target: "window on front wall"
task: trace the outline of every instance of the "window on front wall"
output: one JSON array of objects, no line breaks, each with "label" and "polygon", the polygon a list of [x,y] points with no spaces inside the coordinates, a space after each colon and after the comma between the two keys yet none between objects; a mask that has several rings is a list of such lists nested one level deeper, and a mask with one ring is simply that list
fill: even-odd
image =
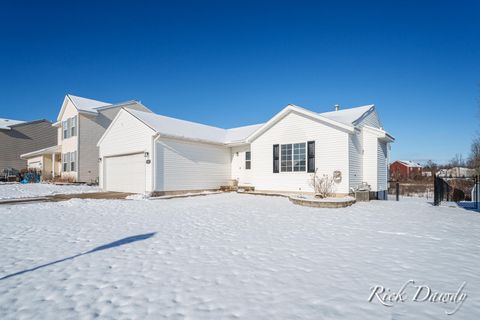
[{"label": "window on front wall", "polygon": [[64,139],[68,138],[68,132],[69,134],[68,127],[68,120],[64,120],[66,121],[62,121],[63,136],[63,140]]},{"label": "window on front wall", "polygon": [[304,143],[293,144],[293,170],[296,171],[306,171],[306,144]]},{"label": "window on front wall", "polygon": [[299,172],[306,171],[306,143],[298,143],[294,144],[281,144],[281,172]]},{"label": "window on front wall", "polygon": [[245,153],[245,169],[249,170],[250,168],[251,170],[251,152],[249,151]]},{"label": "window on front wall", "polygon": [[292,170],[292,144],[282,144],[281,147],[281,171],[284,172],[291,172]]},{"label": "window on front wall", "polygon": [[76,136],[77,134],[77,116],[73,116],[75,117],[71,118],[71,122],[70,131],[71,136]]},{"label": "window on front wall", "polygon": [[65,153],[63,154],[62,155],[62,166],[63,172],[68,172],[69,166],[68,167],[69,159],[69,153]]},{"label": "window on front wall", "polygon": [[70,154],[70,171],[76,171],[76,151],[71,153]]}]

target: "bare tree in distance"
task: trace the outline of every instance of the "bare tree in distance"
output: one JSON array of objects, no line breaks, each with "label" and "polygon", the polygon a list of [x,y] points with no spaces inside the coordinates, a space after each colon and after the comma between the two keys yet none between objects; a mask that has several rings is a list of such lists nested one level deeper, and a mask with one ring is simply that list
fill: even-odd
[{"label": "bare tree in distance", "polygon": [[458,152],[450,161],[448,164],[448,166],[452,168],[455,167],[465,167],[466,165],[466,163],[464,159],[463,158],[462,154],[458,154]]},{"label": "bare tree in distance", "polygon": [[480,175],[480,137],[478,137],[473,140],[471,147],[469,162],[469,165],[475,170],[477,175]]}]

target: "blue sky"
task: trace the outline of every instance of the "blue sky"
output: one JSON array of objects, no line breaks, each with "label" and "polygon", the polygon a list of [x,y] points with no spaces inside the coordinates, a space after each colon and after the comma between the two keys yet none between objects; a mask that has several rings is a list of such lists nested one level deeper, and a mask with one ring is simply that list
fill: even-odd
[{"label": "blue sky", "polygon": [[0,117],[28,120],[42,118],[55,119],[64,95],[69,93],[109,102],[120,102],[132,99],[139,100],[157,113],[222,127],[233,127],[266,121],[288,103],[292,103],[317,111],[331,111],[336,103],[346,107],[375,103],[384,125],[397,139],[392,148],[392,159],[447,161],[457,153],[468,155],[470,142],[479,129],[478,107],[480,92],[480,1],[390,1],[376,2],[320,1],[314,2],[292,1],[253,2],[245,1],[184,1],[172,2],[110,1],[42,2],[12,1],[0,4]]}]

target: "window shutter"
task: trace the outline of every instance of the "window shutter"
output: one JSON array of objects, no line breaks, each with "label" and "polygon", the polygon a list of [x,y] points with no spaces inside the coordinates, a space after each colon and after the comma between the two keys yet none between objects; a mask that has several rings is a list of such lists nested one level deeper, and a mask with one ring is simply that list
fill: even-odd
[{"label": "window shutter", "polygon": [[308,157],[308,161],[307,172],[315,172],[315,141],[309,141],[307,142],[308,148],[307,146]]},{"label": "window shutter", "polygon": [[273,145],[273,173],[279,173],[279,146],[280,145],[277,144]]}]

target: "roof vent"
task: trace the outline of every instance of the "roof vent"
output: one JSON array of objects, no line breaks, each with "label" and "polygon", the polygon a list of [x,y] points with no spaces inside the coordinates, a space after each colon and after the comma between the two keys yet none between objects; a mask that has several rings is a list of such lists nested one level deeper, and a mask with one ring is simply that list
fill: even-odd
[{"label": "roof vent", "polygon": [[337,103],[335,106],[335,111],[339,111],[340,107]]}]

